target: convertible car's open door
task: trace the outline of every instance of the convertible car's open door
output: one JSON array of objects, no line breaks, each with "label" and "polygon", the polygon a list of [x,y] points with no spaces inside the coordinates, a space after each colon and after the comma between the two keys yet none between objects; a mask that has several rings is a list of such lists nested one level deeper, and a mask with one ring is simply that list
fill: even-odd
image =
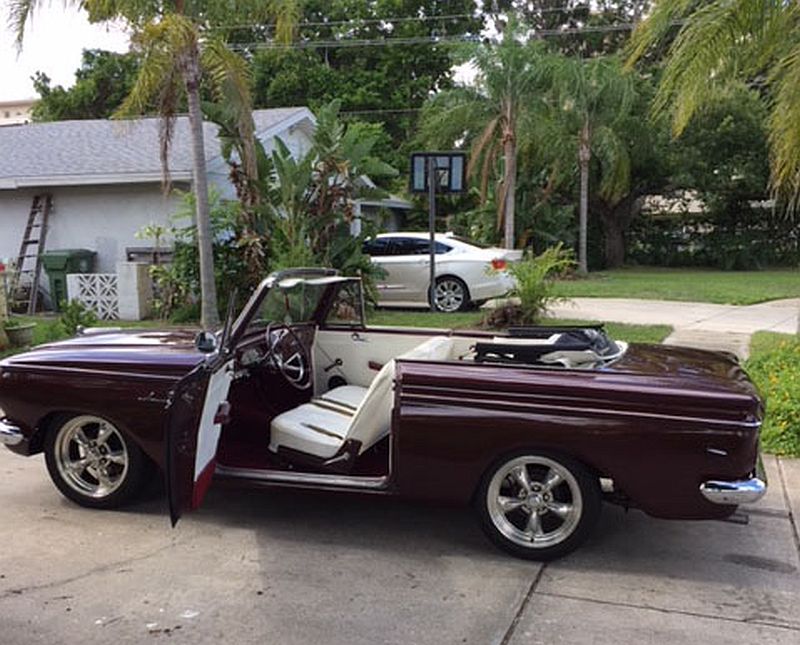
[{"label": "convertible car's open door", "polygon": [[228,348],[232,315],[230,311],[217,350],[207,356],[206,360],[176,384],[171,393],[167,407],[166,424],[166,481],[171,521],[174,527],[183,512],[195,509],[199,506],[210,485],[216,465],[216,455],[222,424],[226,422],[229,410],[227,399],[233,377],[234,359]]}]

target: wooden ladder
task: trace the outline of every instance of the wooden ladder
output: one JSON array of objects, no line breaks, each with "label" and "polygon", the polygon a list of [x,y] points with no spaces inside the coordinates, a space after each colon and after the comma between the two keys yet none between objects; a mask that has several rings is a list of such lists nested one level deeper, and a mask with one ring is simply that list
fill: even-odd
[{"label": "wooden ladder", "polygon": [[29,315],[35,315],[38,298],[38,290],[42,267],[42,254],[45,248],[49,217],[52,207],[52,196],[48,194],[34,196],[27,223],[23,236],[15,268],[12,273],[8,291],[10,298],[10,305],[13,310],[24,311]]}]

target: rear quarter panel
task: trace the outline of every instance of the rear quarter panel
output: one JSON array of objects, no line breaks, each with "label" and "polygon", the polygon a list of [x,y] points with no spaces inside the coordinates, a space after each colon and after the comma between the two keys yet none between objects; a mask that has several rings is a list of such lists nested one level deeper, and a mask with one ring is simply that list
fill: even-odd
[{"label": "rear quarter panel", "polygon": [[[709,478],[742,478],[752,469],[757,449],[757,428],[746,418],[753,401],[743,394],[719,390],[705,391],[677,381],[649,376],[601,371],[520,368],[507,366],[399,361],[397,377],[395,424],[395,473],[399,493],[407,497],[457,503],[469,502],[488,467],[502,456],[520,449],[534,449],[572,456],[601,476],[613,478],[617,489],[623,491],[635,505],[654,516],[677,518],[709,518],[727,515],[731,509],[708,503],[699,493],[699,484]],[[727,458],[707,453],[708,446],[729,451]]]}]

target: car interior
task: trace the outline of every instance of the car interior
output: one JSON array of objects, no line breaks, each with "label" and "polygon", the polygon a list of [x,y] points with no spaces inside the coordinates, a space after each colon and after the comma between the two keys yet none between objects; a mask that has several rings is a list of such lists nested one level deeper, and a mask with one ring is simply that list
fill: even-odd
[{"label": "car interior", "polygon": [[620,357],[627,347],[608,339],[601,327],[572,328],[550,327],[518,328],[501,337],[490,333],[365,326],[360,280],[328,276],[315,279],[282,281],[270,291],[237,343],[237,375],[230,393],[232,420],[223,430],[217,462],[258,470],[336,474],[357,477],[388,477],[391,464],[391,437],[395,372],[398,361],[500,363],[561,369],[596,367]]}]

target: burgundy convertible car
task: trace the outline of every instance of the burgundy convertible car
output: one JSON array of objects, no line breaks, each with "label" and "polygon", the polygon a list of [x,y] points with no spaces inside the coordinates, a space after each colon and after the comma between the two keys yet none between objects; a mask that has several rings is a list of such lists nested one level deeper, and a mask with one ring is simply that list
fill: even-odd
[{"label": "burgundy convertible car", "polygon": [[173,524],[183,511],[198,507],[214,476],[266,485],[356,492],[474,505],[484,530],[496,544],[518,556],[540,559],[556,557],[576,548],[589,534],[604,501],[640,508],[653,516],[683,519],[724,518],[739,504],[758,500],[767,489],[758,459],[758,436],[763,414],[762,400],[733,356],[665,346],[629,345],[609,339],[600,327],[537,327],[513,329],[503,334],[366,326],[360,281],[325,270],[296,270],[272,275],[261,284],[235,322],[230,317],[220,333],[96,331],[0,361],[0,441],[23,456],[44,451],[50,476],[63,495],[86,507],[111,508],[129,501],[157,468],[165,472]]}]

